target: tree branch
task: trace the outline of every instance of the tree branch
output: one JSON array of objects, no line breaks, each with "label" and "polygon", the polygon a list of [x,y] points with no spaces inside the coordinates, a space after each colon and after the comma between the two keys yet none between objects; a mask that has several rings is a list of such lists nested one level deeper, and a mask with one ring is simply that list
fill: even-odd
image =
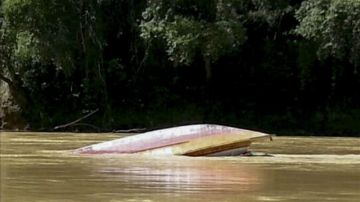
[{"label": "tree branch", "polygon": [[112,132],[121,133],[136,133],[143,132],[148,129],[144,128],[132,128],[134,129],[120,130],[115,130]]},{"label": "tree branch", "polygon": [[87,118],[97,112],[100,109],[97,109],[93,111],[78,119],[76,119],[76,120],[69,123],[57,126],[56,126],[52,129],[55,130],[68,127],[69,126],[73,125],[81,121],[82,120]]},{"label": "tree branch", "polygon": [[1,74],[0,75],[0,80],[1,80],[7,83],[7,84],[12,86],[13,84],[14,86],[14,82],[8,78]]}]

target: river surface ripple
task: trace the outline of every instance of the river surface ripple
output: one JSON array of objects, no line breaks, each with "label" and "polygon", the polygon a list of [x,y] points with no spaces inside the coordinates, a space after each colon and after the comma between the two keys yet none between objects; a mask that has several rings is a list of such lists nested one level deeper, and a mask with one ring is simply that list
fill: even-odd
[{"label": "river surface ripple", "polygon": [[360,138],[297,137],[275,137],[273,142],[265,141],[251,145],[252,151],[269,153],[273,156],[239,157],[157,157],[134,155],[75,155],[71,153],[72,149],[95,143],[118,138],[125,135],[110,133],[95,134],[75,133],[12,133],[0,132],[0,166],[1,170],[0,195],[0,202],[36,201],[57,202],[87,201],[91,202],[106,201],[114,202],[121,201],[142,201],[146,202],[157,201],[275,201],[360,201]]}]

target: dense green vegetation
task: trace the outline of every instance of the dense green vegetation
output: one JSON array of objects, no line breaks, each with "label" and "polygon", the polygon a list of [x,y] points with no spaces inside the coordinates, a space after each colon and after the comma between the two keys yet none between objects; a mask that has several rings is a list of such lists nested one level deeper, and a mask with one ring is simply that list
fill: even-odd
[{"label": "dense green vegetation", "polygon": [[107,130],[143,127],[152,128],[189,123],[216,123],[279,133],[308,133],[352,135],[360,134],[360,77],[358,71],[360,63],[360,0],[307,0],[303,1],[283,0],[271,1],[249,0],[149,0],[145,1],[119,0],[1,0],[0,19],[0,120],[3,128],[14,129],[51,130],[55,126],[70,122],[97,109],[96,114],[64,130]]}]

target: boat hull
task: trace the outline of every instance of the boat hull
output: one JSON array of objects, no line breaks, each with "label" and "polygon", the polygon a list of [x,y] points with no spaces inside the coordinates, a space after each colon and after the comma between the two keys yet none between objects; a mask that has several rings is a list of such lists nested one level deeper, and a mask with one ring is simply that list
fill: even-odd
[{"label": "boat hull", "polygon": [[197,156],[208,155],[239,148],[245,148],[249,146],[253,140],[269,137],[268,134],[226,126],[207,124],[200,124],[198,125],[192,125],[176,127],[152,131],[136,135],[109,141],[88,146],[77,149],[74,152],[78,154],[97,154],[116,153],[120,154],[143,153],[150,153],[158,155],[163,154]]},{"label": "boat hull", "polygon": [[245,152],[250,145],[251,141],[248,137],[244,137],[244,135],[239,133],[230,133],[228,134],[220,135],[204,137],[193,139],[186,142],[175,145],[149,150],[141,153],[144,154],[159,155],[175,155],[196,156],[223,155],[228,154],[228,151],[238,152],[242,151]]}]

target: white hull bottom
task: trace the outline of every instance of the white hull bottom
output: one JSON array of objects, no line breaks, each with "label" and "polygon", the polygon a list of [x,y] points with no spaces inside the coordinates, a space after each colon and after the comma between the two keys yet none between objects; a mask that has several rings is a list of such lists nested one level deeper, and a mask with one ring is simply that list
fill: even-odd
[{"label": "white hull bottom", "polygon": [[248,150],[248,148],[246,147],[244,148],[240,148],[232,149],[228,150],[215,153],[207,155],[208,156],[238,156],[242,154],[245,154]]}]

